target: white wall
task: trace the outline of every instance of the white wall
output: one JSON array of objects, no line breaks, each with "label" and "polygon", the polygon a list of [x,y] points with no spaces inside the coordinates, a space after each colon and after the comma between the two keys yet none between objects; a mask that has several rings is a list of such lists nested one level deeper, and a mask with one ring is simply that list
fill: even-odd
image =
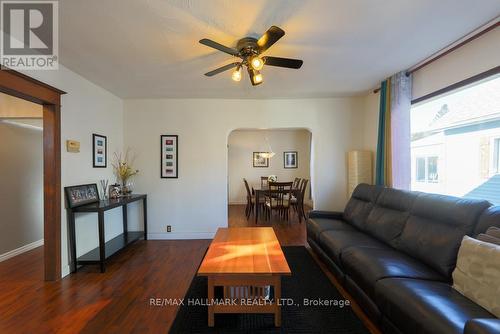
[{"label": "white wall", "polygon": [[362,120],[358,126],[361,130],[361,136],[362,140],[360,149],[372,152],[372,176],[373,182],[375,182],[376,162],[376,156],[378,136],[379,110],[380,93],[374,93],[370,91],[365,95],[358,98],[361,100],[362,106],[361,116]]},{"label": "white wall", "polygon": [[[313,144],[312,189],[315,209],[342,210],[346,202],[346,152],[351,149],[359,149],[362,144],[362,132],[363,100],[358,98],[334,98],[330,99],[256,100],[174,99],[163,99],[125,100],[124,124],[126,145],[138,153],[137,163],[140,173],[135,179],[136,191],[148,193],[149,234],[151,238],[210,238],[218,227],[227,226],[228,191],[227,186],[227,152],[228,136],[233,130],[241,128],[305,128],[311,131]],[[160,134],[179,134],[179,179],[160,179]],[[172,233],[166,233],[166,225],[172,225]]]},{"label": "white wall", "polygon": [[[98,183],[98,179],[109,179],[111,183],[115,180],[110,163],[113,151],[123,150],[123,103],[121,99],[64,67],[60,65],[59,71],[35,71],[23,72],[30,76],[67,92],[62,98],[61,121],[61,175],[62,187],[66,186],[89,183]],[[97,231],[97,214],[83,214],[78,216],[76,224],[77,228],[77,256],[97,246],[98,242]],[[92,132],[107,136],[108,142],[108,168],[92,168]],[[105,214],[107,240],[121,233],[121,209],[117,208]],[[63,204],[61,220],[62,224],[61,238],[62,260],[62,272],[64,276],[69,273],[69,263],[67,233],[66,212]],[[78,140],[81,144],[80,153],[66,153],[65,142],[68,139]],[[62,203],[65,203],[63,194]]]},{"label": "white wall", "polygon": [[363,149],[373,152],[375,160],[375,155],[377,148],[378,133],[379,113],[380,93],[369,92],[368,94],[363,97],[364,108],[363,111],[363,122],[362,126],[363,130]]},{"label": "white wall", "polygon": [[[34,119],[32,120],[10,120],[5,123],[0,120],[0,183],[1,187],[0,198],[0,210],[1,214],[0,225],[0,256],[5,253],[14,251],[33,243],[40,244],[43,239],[43,163],[42,119]],[[32,103],[31,109],[42,109],[38,106]]]},{"label": "white wall", "polygon": [[493,30],[488,32],[482,36],[419,70],[413,73],[413,99],[420,97],[493,68],[500,65],[500,28],[498,27]]},{"label": "white wall", "polygon": [[[228,160],[229,204],[246,204],[246,190],[242,178],[246,178],[250,186],[260,186],[260,176],[276,175],[281,182],[292,181],[296,178],[301,178],[310,179],[310,144],[311,136],[308,130],[294,129],[296,130],[235,130],[229,135],[228,146]],[[271,146],[276,155],[269,160],[269,167],[265,168],[254,168],[252,158],[254,152],[264,151],[269,151],[265,138],[267,137]],[[290,169],[284,169],[283,151],[297,151],[298,159],[298,168]]]}]

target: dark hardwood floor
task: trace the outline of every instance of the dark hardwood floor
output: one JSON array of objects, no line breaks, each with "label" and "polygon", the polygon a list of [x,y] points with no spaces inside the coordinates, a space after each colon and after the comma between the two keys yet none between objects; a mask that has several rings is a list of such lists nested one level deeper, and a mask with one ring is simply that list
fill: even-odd
[{"label": "dark hardwood floor", "polygon": [[[163,333],[167,333],[175,317],[178,308],[174,306],[150,306],[150,298],[183,298],[211,240],[189,240],[169,241],[152,240],[137,242],[110,260],[105,274],[99,273],[97,266],[86,266],[75,274],[70,275],[57,282],[43,282],[43,251],[41,247],[0,263],[0,333]],[[267,222],[261,221],[257,226],[273,226],[282,245],[306,245],[305,223],[299,224],[295,215],[291,215],[291,223],[276,221]],[[229,226],[255,226],[254,220],[247,221],[244,215],[244,206],[229,206]],[[355,306],[356,311],[362,320],[366,322],[362,313]],[[367,322],[373,333],[378,333],[374,327]],[[333,276],[329,276],[335,284]]]},{"label": "dark hardwood floor", "polygon": [[98,266],[89,266],[74,274],[68,276],[57,282],[43,282],[43,251],[41,247],[0,263],[0,333],[167,333],[177,311],[177,307],[171,306],[162,307],[150,306],[150,298],[183,298],[201,260],[211,240],[189,240],[187,241],[140,241],[134,244],[112,259],[104,274],[98,273]]},{"label": "dark hardwood floor", "polygon": [[[261,218],[256,225],[253,215],[248,221],[245,216],[245,205],[229,205],[228,222],[229,227],[244,227],[248,226],[252,227],[267,226],[272,226],[282,246],[289,246],[306,245],[306,225],[304,219],[300,224],[296,214],[291,212],[289,222],[279,220],[274,214],[271,219],[272,220],[267,221]],[[308,207],[305,211],[309,211]]]}]

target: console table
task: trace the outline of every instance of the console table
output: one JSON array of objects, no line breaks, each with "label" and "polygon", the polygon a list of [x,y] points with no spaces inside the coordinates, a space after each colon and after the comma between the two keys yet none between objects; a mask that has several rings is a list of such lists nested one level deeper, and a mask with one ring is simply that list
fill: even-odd
[{"label": "console table", "polygon": [[[99,264],[101,273],[105,272],[105,263],[106,259],[142,237],[147,241],[147,195],[143,194],[135,194],[117,199],[109,199],[73,208],[67,208],[69,235],[70,235],[71,263],[71,271],[76,273],[78,265],[95,264]],[[99,246],[83,255],[76,257],[76,240],[75,217],[76,213],[98,213],[98,224]],[[105,243],[104,220],[104,212],[118,207],[122,207],[123,219],[123,233],[110,240]],[[127,204],[143,200],[143,209],[144,231],[128,231],[127,222]]]}]

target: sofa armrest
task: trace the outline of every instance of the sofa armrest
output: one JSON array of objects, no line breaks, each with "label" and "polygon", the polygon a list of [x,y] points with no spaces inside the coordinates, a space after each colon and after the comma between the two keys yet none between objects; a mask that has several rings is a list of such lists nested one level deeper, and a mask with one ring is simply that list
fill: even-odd
[{"label": "sofa armrest", "polygon": [[327,211],[313,210],[309,212],[308,217],[311,218],[316,218],[335,219],[342,220],[343,218],[343,212],[331,211]]},{"label": "sofa armrest", "polygon": [[473,319],[468,321],[465,326],[464,330],[464,334],[496,334],[500,333],[500,319],[496,318],[487,318],[483,319]]}]

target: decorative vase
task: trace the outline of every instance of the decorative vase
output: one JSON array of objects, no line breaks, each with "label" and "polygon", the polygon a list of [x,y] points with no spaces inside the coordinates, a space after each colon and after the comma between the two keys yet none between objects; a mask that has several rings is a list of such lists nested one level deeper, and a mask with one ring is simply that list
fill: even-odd
[{"label": "decorative vase", "polygon": [[128,180],[122,180],[121,191],[122,196],[129,196],[132,192],[132,182]]},{"label": "decorative vase", "polygon": [[103,200],[107,200],[108,198],[108,180],[100,180],[101,192],[101,199]]}]

